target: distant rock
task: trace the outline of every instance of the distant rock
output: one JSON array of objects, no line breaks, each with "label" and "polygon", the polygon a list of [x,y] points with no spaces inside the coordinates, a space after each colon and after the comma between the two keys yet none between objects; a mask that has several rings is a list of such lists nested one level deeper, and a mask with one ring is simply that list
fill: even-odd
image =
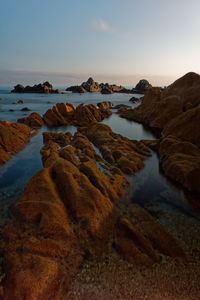
[{"label": "distant rock", "polygon": [[10,92],[17,93],[45,93],[47,94],[52,93],[59,94],[62,92],[58,89],[54,90],[52,85],[47,81],[42,84],[41,83],[33,86],[28,86],[24,87],[24,86],[20,84],[16,85],[12,91]]},{"label": "distant rock", "polygon": [[29,111],[31,110],[27,107],[25,107],[20,110],[22,111]]},{"label": "distant rock", "polygon": [[110,109],[114,107],[113,103],[109,101],[105,101],[97,103],[97,106],[101,109],[108,109],[106,108]]},{"label": "distant rock", "polygon": [[113,107],[113,109],[127,108],[131,108],[132,107],[124,104],[119,104]]},{"label": "distant rock", "polygon": [[86,93],[87,91],[81,86],[72,86],[68,88],[67,87],[66,91],[71,91],[73,93]]},{"label": "distant rock", "polygon": [[142,81],[141,79],[135,87],[135,90],[142,92],[146,92],[148,89],[152,88],[152,86],[146,79],[142,79]]},{"label": "distant rock", "polygon": [[112,89],[112,88],[105,86],[107,87],[102,88],[101,91],[102,94],[113,94],[114,92]]},{"label": "distant rock", "polygon": [[[20,100],[16,103],[21,104],[25,103],[24,102],[23,100]],[[14,104],[14,103],[13,102],[13,104]]]},{"label": "distant rock", "polygon": [[115,85],[115,84],[101,83],[95,82],[91,76],[86,82],[84,82],[79,86],[72,86],[67,88],[66,91],[71,91],[74,93],[96,92],[100,92],[103,94],[111,94],[115,92],[119,92],[124,89],[125,89],[124,87]]},{"label": "distant rock", "polygon": [[128,100],[133,103],[137,103],[140,102],[142,97],[140,98],[134,97],[134,96],[130,99]]}]

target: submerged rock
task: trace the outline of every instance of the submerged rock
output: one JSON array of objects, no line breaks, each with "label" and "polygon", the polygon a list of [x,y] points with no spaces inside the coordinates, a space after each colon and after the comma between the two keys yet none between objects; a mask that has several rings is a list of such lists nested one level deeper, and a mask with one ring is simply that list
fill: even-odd
[{"label": "submerged rock", "polygon": [[0,121],[0,165],[3,164],[11,158],[13,154],[15,154],[24,148],[27,143],[29,142],[31,135],[31,129],[25,125],[14,123],[13,123],[6,121]]}]

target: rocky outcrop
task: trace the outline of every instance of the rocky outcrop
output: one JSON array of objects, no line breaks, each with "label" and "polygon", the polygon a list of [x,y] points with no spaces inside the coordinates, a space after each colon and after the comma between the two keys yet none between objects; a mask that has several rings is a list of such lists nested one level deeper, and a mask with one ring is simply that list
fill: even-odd
[{"label": "rocky outcrop", "polygon": [[166,175],[172,179],[182,184],[186,188],[191,191],[196,192],[200,194],[200,149],[195,145],[189,142],[184,141],[173,136],[169,136],[165,138],[162,138],[159,146],[159,150],[160,158],[163,170]]},{"label": "rocky outcrop", "polygon": [[71,91],[73,93],[86,93],[87,91],[81,86],[72,86],[68,88],[67,87],[66,91]]},{"label": "rocky outcrop", "polygon": [[13,123],[6,121],[0,121],[0,165],[3,164],[11,158],[13,154],[15,154],[24,148],[27,143],[29,142],[31,135],[31,129],[25,125],[14,123]]},{"label": "rocky outcrop", "polygon": [[91,104],[87,105],[80,105],[76,108],[73,104],[69,104],[59,103],[51,109],[50,109],[45,113],[43,117],[46,124],[50,126],[70,125],[74,125],[78,126],[87,125],[91,123],[98,122],[111,115],[111,111],[109,109],[105,109],[101,108],[97,109],[94,105]]},{"label": "rocky outcrop", "polygon": [[106,109],[110,109],[114,107],[113,103],[109,101],[105,101],[97,103],[97,106],[101,109],[105,110]]},{"label": "rocky outcrop", "polygon": [[95,124],[92,126],[84,128],[80,128],[81,132],[88,137],[88,138],[94,145],[98,147],[104,159],[108,161],[109,163],[114,164],[119,168],[125,173],[130,174],[135,174],[139,170],[144,167],[143,161],[145,157],[150,155],[148,148],[142,143],[138,141],[133,142],[126,138],[118,134],[115,134],[107,125],[101,124]]},{"label": "rocky outcrop", "polygon": [[66,125],[70,124],[71,121],[73,117],[72,116],[76,108],[73,104],[67,103],[57,103],[52,109],[48,109],[46,113],[43,116],[43,118],[46,124],[50,126],[55,126]]},{"label": "rocky outcrop", "polygon": [[23,123],[32,128],[33,128],[37,129],[42,127],[44,125],[44,121],[43,120],[39,114],[35,112],[31,113],[28,117],[24,118],[17,119],[19,123]]},{"label": "rocky outcrop", "polygon": [[159,88],[153,88],[148,90],[143,98],[142,103],[137,107],[133,109],[127,110],[123,110],[120,114],[121,117],[140,122],[153,128],[159,129],[161,131],[168,122],[179,114],[183,113],[183,108],[182,103],[179,97],[175,96],[170,96],[166,98],[162,99],[162,90]]},{"label": "rocky outcrop", "polygon": [[148,89],[152,88],[152,86],[146,79],[142,79],[142,81],[141,79],[135,87],[135,90],[140,92],[145,93]]},{"label": "rocky outcrop", "polygon": [[[73,276],[85,259],[98,259],[103,258],[115,248],[119,254],[133,264],[150,265],[160,260],[158,252],[173,256],[183,256],[184,254],[177,242],[155,221],[142,209],[133,206],[127,213],[126,217],[122,215],[121,210],[116,208],[115,203],[121,200],[129,183],[122,172],[124,166],[120,166],[121,170],[113,163],[124,157],[135,165],[135,171],[143,166],[140,162],[150,153],[143,143],[131,141],[113,133],[109,127],[102,124],[94,124],[88,128],[83,128],[72,137],[70,134],[63,135],[58,133],[44,134],[45,145],[41,151],[44,168],[32,177],[25,189],[24,195],[13,208],[14,220],[4,229],[2,246],[3,252],[3,263],[6,276],[4,281],[3,298],[15,300],[22,299],[27,300],[44,299],[55,300],[68,299],[67,292]],[[101,145],[100,150],[103,157],[97,154],[84,132],[97,146]],[[121,149],[111,147],[115,141],[115,146],[120,144]],[[100,143],[105,141],[105,149]],[[111,154],[114,161],[110,163]]]},{"label": "rocky outcrop", "polygon": [[170,122],[179,115],[196,107],[200,104],[199,91],[200,93],[200,75],[193,73],[188,73],[163,90],[160,88],[153,88],[148,90],[143,98],[141,105],[134,109],[125,111],[120,115],[130,120],[134,120],[145,124],[151,127],[156,128],[163,130],[168,124]]},{"label": "rocky outcrop", "polygon": [[100,92],[103,94],[111,94],[115,92],[119,92],[126,88],[123,88],[125,87],[115,85],[115,84],[101,83],[95,82],[91,77],[85,82],[84,82],[79,86],[72,86],[67,88],[66,91],[73,91],[71,92],[76,93],[95,92]]},{"label": "rocky outcrop", "polygon": [[137,103],[140,102],[142,97],[141,98],[137,98],[133,96],[134,97],[132,97],[128,100],[133,103]]},{"label": "rocky outcrop", "polygon": [[197,107],[189,109],[187,111],[180,114],[176,117],[171,120],[164,128],[163,133],[164,136],[172,135],[182,139],[184,141],[188,141],[195,144],[199,147],[200,147],[200,132],[199,128],[200,120],[200,105],[197,106]]},{"label": "rocky outcrop", "polygon": [[47,81],[42,84],[41,83],[33,86],[28,86],[24,87],[24,86],[20,84],[16,85],[12,91],[10,92],[17,93],[45,93],[47,94],[52,93],[59,94],[62,92],[58,89],[54,90],[52,85]]},{"label": "rocky outcrop", "polygon": [[200,114],[200,99],[199,95],[200,91],[200,75],[193,73],[187,73],[165,89],[153,88],[148,90],[142,100],[142,102],[136,109],[124,109],[119,111],[120,116],[132,120],[140,122],[154,129],[159,130],[163,137],[160,142],[147,143],[152,148],[159,152],[162,167],[166,175],[172,179],[180,183],[189,190],[195,192],[200,193],[199,184],[199,158],[200,136],[199,126]]}]

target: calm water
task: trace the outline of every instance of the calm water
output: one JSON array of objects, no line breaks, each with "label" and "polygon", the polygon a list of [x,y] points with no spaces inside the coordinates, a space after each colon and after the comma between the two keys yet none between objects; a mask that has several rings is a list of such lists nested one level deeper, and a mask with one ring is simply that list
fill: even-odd
[{"label": "calm water", "polygon": [[[160,207],[163,209],[172,209],[187,216],[198,218],[198,211],[188,200],[188,196],[180,187],[175,185],[164,176],[160,170],[157,155],[152,152],[152,156],[146,160],[144,169],[137,173],[136,176],[128,176],[131,183],[130,191],[130,195],[133,201],[149,209],[154,206]],[[45,125],[25,148],[4,165],[0,167],[0,215],[5,214],[4,209],[8,206],[19,199],[23,192],[25,186],[29,180],[36,172],[42,168],[40,150],[43,145],[42,132],[47,131],[65,132],[70,131],[73,135],[77,128],[71,126],[67,126],[56,128],[49,128]],[[0,120],[8,120],[13,122],[20,118],[30,114],[30,112],[22,112],[21,109],[25,107],[42,114],[53,105],[60,102],[69,102],[78,105],[82,103],[91,103],[96,104],[102,101],[110,101],[114,104],[123,104],[135,106],[129,102],[131,95],[123,94],[102,95],[98,93],[57,95],[29,94],[13,94],[9,93],[10,89],[0,89]],[[117,114],[113,113],[113,115],[103,121],[103,123],[109,125],[114,132],[121,134],[131,139],[141,140],[142,139],[153,139],[155,138],[151,132],[146,130],[142,125],[137,123],[128,121],[119,117]],[[24,101],[24,104],[11,104],[21,99]],[[11,109],[15,110],[12,112],[8,111]],[[193,195],[189,197],[193,199]]]}]

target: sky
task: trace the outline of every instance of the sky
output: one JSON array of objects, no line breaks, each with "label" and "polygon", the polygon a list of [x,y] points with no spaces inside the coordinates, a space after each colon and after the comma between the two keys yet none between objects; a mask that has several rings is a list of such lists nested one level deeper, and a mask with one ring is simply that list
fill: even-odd
[{"label": "sky", "polygon": [[192,71],[200,74],[200,0],[79,0],[0,0],[0,86],[13,85],[18,83],[27,84],[33,84],[48,80],[55,85],[65,86],[82,83],[91,75],[96,81],[122,84],[128,86],[133,86],[142,78],[148,79],[153,85],[167,85],[186,73]]}]

